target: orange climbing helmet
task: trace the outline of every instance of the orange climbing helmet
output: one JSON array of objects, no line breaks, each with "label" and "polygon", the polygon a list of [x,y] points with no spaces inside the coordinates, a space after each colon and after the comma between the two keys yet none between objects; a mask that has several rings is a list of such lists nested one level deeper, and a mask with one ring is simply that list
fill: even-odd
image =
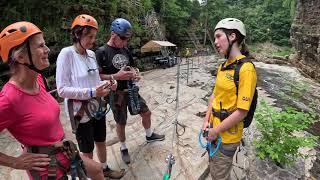
[{"label": "orange climbing helmet", "polygon": [[92,27],[96,29],[98,29],[98,24],[95,18],[89,15],[83,14],[79,15],[74,19],[74,20],[71,26],[71,30],[72,29],[76,26],[78,25],[79,26],[88,26]]},{"label": "orange climbing helmet", "polygon": [[0,34],[0,55],[1,57],[3,62],[7,62],[9,60],[9,56],[10,50],[15,47],[20,45],[26,41],[31,36],[42,32],[37,26],[29,22],[28,22],[22,21],[24,22],[17,22],[10,25],[5,28]]}]

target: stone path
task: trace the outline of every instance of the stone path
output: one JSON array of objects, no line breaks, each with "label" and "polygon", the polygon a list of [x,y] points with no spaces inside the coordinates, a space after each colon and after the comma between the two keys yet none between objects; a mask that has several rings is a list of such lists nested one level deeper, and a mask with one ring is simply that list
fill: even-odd
[{"label": "stone path", "polygon": [[[206,99],[214,82],[214,78],[210,73],[217,64],[214,56],[210,57],[200,57],[198,65],[198,58],[195,58],[192,75],[190,74],[188,87],[186,83],[186,65],[181,66],[182,76],[180,87],[180,109],[178,121],[186,126],[184,134],[176,139],[173,150],[171,149],[173,128],[172,122],[175,120],[175,104],[176,80],[176,67],[164,69],[157,69],[143,73],[143,78],[140,83],[140,92],[148,104],[152,112],[152,128],[158,133],[165,134],[166,138],[164,141],[147,144],[145,138],[145,133],[139,116],[129,116],[126,130],[127,144],[131,158],[131,164],[128,166],[121,161],[119,149],[119,145],[115,130],[115,123],[110,112],[107,117],[107,145],[108,163],[114,169],[126,169],[126,174],[123,179],[128,180],[146,180],[153,179],[160,180],[166,169],[165,157],[172,151],[176,161],[173,167],[171,179],[180,180],[193,180],[198,179],[208,166],[208,156],[200,157],[204,150],[200,148],[197,137],[202,123],[202,118],[198,116],[199,112],[205,112],[207,105]],[[253,124],[251,130],[247,131],[245,140],[249,145],[241,151],[234,159],[234,168],[231,179],[295,179],[296,176],[289,175],[294,171],[303,173],[305,166],[293,169],[289,172],[279,169],[269,162],[258,160],[255,157],[250,144],[256,136],[256,131]],[[0,133],[0,151],[9,155],[18,156],[21,151],[20,145],[5,131]],[[27,179],[25,171],[17,170],[13,170],[9,168],[0,166],[0,179],[13,180]],[[63,124],[67,138],[75,140],[74,136],[71,132],[71,127],[64,113],[64,107],[61,103],[61,120]],[[259,87],[259,97],[268,97],[268,93]],[[264,68],[276,68],[272,65],[258,64],[256,66]],[[272,172],[273,176],[267,176],[267,174]],[[179,128],[180,134],[183,130]],[[209,176],[204,179],[211,179]],[[269,102],[273,101],[270,97]]]}]

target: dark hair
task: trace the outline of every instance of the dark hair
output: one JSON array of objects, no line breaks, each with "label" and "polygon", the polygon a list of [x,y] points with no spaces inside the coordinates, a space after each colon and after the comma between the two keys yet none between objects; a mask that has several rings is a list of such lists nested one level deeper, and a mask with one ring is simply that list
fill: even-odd
[{"label": "dark hair", "polygon": [[79,42],[82,35],[86,36],[86,35],[90,33],[92,29],[96,29],[90,26],[78,26],[80,25],[76,26],[71,30],[71,36],[73,43],[75,43]]},{"label": "dark hair", "polygon": [[223,29],[223,31],[228,35],[232,35],[230,34],[235,33],[236,35],[236,41],[240,46],[240,51],[243,55],[247,56],[251,55],[250,54],[248,47],[245,42],[244,39],[245,39],[245,35],[244,37],[238,30],[231,29],[233,30],[225,29]]}]

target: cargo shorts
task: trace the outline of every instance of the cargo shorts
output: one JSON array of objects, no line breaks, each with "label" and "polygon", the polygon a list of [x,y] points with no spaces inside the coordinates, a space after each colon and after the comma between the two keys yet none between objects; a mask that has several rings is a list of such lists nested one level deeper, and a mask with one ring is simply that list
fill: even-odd
[{"label": "cargo shorts", "polygon": [[[127,91],[125,90],[117,90],[117,91],[112,94],[114,95],[109,95],[107,98],[107,99],[109,103],[109,98],[112,97],[112,102],[111,100],[112,106],[112,110],[114,118],[117,124],[124,125],[126,125],[127,119],[127,108],[132,116],[132,110],[129,104],[129,96]],[[138,114],[142,114],[148,112],[149,110],[145,100],[139,94],[138,97],[140,105],[140,110],[138,113]]]}]

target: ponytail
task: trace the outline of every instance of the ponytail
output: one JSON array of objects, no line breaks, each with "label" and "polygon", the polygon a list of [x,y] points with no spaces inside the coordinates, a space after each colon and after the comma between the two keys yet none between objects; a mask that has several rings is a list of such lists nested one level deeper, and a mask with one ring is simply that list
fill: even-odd
[{"label": "ponytail", "polygon": [[224,31],[227,35],[232,35],[230,34],[235,33],[237,38],[236,37],[236,41],[239,45],[240,50],[241,54],[245,55],[246,57],[250,56],[250,54],[247,44],[245,42],[245,36],[242,35],[238,30],[232,29],[223,29]]},{"label": "ponytail", "polygon": [[246,57],[250,56],[249,48],[248,48],[247,44],[243,41],[240,46],[240,50],[241,54],[245,55]]}]

